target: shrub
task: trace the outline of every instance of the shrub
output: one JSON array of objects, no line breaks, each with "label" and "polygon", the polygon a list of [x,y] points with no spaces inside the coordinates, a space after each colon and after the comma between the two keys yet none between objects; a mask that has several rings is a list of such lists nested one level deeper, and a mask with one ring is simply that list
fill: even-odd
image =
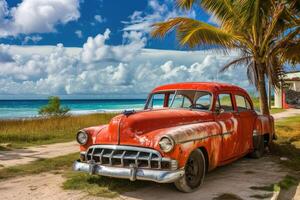
[{"label": "shrub", "polygon": [[51,116],[64,116],[71,110],[67,107],[62,107],[60,102],[60,98],[56,96],[52,96],[48,98],[48,104],[44,106],[39,109],[39,113],[40,115]]}]

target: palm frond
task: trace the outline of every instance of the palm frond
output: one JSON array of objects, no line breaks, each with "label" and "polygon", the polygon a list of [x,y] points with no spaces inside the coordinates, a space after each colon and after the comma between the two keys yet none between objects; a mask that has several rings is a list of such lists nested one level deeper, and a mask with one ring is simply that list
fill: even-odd
[{"label": "palm frond", "polygon": [[183,17],[178,17],[169,20],[165,22],[154,24],[154,29],[152,32],[152,37],[163,37],[169,32],[175,29],[177,34],[177,38],[182,46],[186,45],[192,48],[199,45],[216,45],[225,48],[233,48],[242,38],[238,36],[231,33],[225,31],[217,27],[215,27],[207,23],[192,19]]},{"label": "palm frond", "polygon": [[270,38],[273,34],[274,36],[274,31],[276,27],[278,21],[281,16],[281,15],[285,8],[283,4],[278,4],[274,10],[274,12],[271,18],[272,19],[270,23],[268,24],[265,35],[263,39],[262,43],[260,47],[260,53],[265,50],[265,46],[270,40]]},{"label": "palm frond", "polygon": [[285,49],[283,54],[282,57],[283,55],[283,60],[295,66],[296,64],[300,63],[300,40],[295,41],[293,44],[291,44]]},{"label": "palm frond", "polygon": [[233,24],[239,24],[241,27],[242,23],[240,13],[238,9],[239,3],[238,5],[238,1],[234,0],[201,0],[200,2],[200,6],[205,9],[208,13],[212,13],[221,23],[222,24],[226,24],[227,27],[230,28],[234,26]]},{"label": "palm frond", "polygon": [[299,36],[300,32],[300,27],[296,28],[291,30],[280,39],[277,40],[276,44],[271,47],[270,48],[268,51],[268,55],[274,55],[279,54],[282,49],[284,49],[291,44],[291,40],[292,42],[295,38]]},{"label": "palm frond", "polygon": [[252,56],[243,56],[245,57],[241,57],[234,60],[228,63],[224,66],[222,68],[220,71],[220,72],[224,72],[225,71],[231,67],[235,67],[239,65],[244,65],[242,64],[248,65],[251,61]]},{"label": "palm frond", "polygon": [[266,64],[270,66],[268,67],[266,67],[266,75],[270,81],[268,82],[276,88],[280,87],[280,85],[283,81],[283,77],[284,73],[283,66],[278,57],[277,56],[269,59]]},{"label": "palm frond", "polygon": [[183,9],[190,10],[192,8],[193,4],[198,3],[199,3],[199,0],[177,0],[176,4],[177,4],[178,7]]},{"label": "palm frond", "polygon": [[258,75],[256,66],[254,62],[250,62],[246,67],[247,67],[247,77],[249,82],[257,88],[258,88]]}]

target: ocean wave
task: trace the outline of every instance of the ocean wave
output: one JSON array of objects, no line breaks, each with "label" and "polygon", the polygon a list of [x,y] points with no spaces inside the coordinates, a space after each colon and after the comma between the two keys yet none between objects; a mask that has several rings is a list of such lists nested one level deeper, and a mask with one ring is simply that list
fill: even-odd
[{"label": "ocean wave", "polygon": [[125,110],[142,110],[142,108],[134,108],[130,109],[104,109],[88,110],[72,110],[68,112],[72,115],[83,115],[88,114],[105,113],[119,113],[124,111]]}]

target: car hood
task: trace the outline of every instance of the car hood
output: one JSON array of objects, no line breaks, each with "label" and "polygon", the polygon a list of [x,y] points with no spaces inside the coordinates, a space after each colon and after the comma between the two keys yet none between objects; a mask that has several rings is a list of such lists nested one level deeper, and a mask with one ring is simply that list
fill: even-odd
[{"label": "car hood", "polygon": [[148,147],[152,147],[155,145],[157,138],[156,140],[158,134],[167,128],[169,128],[188,124],[192,124],[207,121],[212,121],[214,116],[209,112],[204,112],[182,109],[159,109],[157,110],[149,110],[141,111],[128,115],[121,114],[113,118],[107,126],[100,131],[95,139],[95,143],[100,144],[108,144],[131,145]]}]

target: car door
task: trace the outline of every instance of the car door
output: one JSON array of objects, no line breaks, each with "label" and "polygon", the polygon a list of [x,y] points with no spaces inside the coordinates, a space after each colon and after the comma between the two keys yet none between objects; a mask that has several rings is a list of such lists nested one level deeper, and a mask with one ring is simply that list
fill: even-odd
[{"label": "car door", "polygon": [[235,114],[233,101],[232,94],[230,93],[221,93],[217,95],[217,96],[215,104],[216,118],[216,122],[220,124],[221,130],[222,141],[221,158],[221,162],[225,162],[233,158],[238,155],[238,150],[239,146],[238,141],[238,122],[237,118]]},{"label": "car door", "polygon": [[234,96],[235,104],[239,126],[239,130],[240,136],[238,143],[239,143],[239,152],[242,154],[247,153],[251,147],[252,137],[256,114],[249,100],[245,94],[239,93],[235,93]]}]

